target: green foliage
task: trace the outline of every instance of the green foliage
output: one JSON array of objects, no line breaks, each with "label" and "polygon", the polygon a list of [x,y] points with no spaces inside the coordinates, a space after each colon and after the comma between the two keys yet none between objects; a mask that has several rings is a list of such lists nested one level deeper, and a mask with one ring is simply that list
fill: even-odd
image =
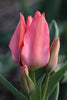
[{"label": "green foliage", "polygon": [[35,71],[36,80],[37,82],[40,78],[41,77],[42,77],[45,72],[45,68],[43,67],[44,68],[39,68],[39,69]]},{"label": "green foliage", "polygon": [[54,38],[58,38],[59,36],[59,29],[57,24],[55,20],[52,20],[51,24],[49,26],[50,38],[50,44],[53,42]]},{"label": "green foliage", "polygon": [[47,90],[46,98],[48,98],[51,94],[55,88],[58,82],[62,79],[64,74],[67,70],[67,63],[65,66],[61,68],[61,69],[50,76],[49,82]]},{"label": "green foliage", "polygon": [[42,94],[41,90],[42,92],[42,87],[45,75],[44,73],[43,77],[42,75],[37,82],[37,84],[40,90],[40,97],[41,99],[39,100],[42,100]]},{"label": "green foliage", "polygon": [[10,82],[9,84],[9,80],[8,82],[4,77],[0,75],[0,83],[6,88],[14,95],[20,100],[23,100],[21,99],[26,100],[27,100],[24,96],[24,95],[20,93],[22,92],[19,92]]},{"label": "green foliage", "polygon": [[64,75],[64,77],[62,81],[62,83],[67,83],[67,71]]},{"label": "green foliage", "polygon": [[49,99],[47,100],[58,100],[59,94],[59,82],[56,87],[52,93],[49,97]]},{"label": "green foliage", "polygon": [[34,92],[31,97],[32,99],[33,100],[41,100],[41,96],[40,92],[41,94],[40,89],[36,83],[35,87],[36,87]]}]

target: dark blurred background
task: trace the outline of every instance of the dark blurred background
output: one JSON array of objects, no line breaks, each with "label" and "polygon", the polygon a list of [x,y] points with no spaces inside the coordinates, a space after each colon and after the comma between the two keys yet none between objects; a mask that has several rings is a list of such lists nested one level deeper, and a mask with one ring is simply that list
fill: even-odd
[{"label": "dark blurred background", "polygon": [[[10,49],[9,51],[8,45],[12,35],[16,27],[20,17],[20,13],[21,11],[23,15],[24,13],[25,19],[26,19],[28,15],[32,15],[32,17],[37,10],[38,10],[42,13],[45,12],[45,16],[47,21],[50,27],[50,25],[53,19],[56,21],[59,29],[59,33],[58,33],[60,37],[61,45],[59,57],[61,56],[61,61],[59,58],[59,62],[62,64],[58,64],[58,68],[62,66],[65,62],[66,64],[67,58],[67,0],[0,0],[0,74],[4,76],[7,79],[19,90],[20,90],[20,86],[19,73],[19,69],[18,65],[13,62],[11,56]],[[62,80],[64,81],[61,81],[60,85],[60,89],[59,98],[58,100],[67,100],[67,77],[66,77]],[[19,100],[9,92],[0,84],[0,100]],[[67,76],[67,73],[65,73],[65,76]]]}]

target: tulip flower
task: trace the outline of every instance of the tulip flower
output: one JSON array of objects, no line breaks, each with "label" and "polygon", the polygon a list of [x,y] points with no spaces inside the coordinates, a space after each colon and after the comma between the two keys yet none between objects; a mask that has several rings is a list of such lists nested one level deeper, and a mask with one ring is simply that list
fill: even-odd
[{"label": "tulip flower", "polygon": [[44,14],[41,15],[39,11],[37,11],[34,16],[33,19],[30,15],[29,17],[28,15],[27,22],[26,24],[25,21],[24,17],[20,12],[20,20],[15,31],[9,44],[9,47],[12,53],[12,57],[15,62],[19,63],[20,66],[25,65],[26,65],[33,70],[38,68],[43,67],[48,64],[48,63],[50,56],[50,52],[49,47],[50,41],[49,32],[48,25],[44,16]]},{"label": "tulip flower", "polygon": [[45,18],[44,13],[42,14],[38,11],[37,10],[33,18],[30,16],[28,16],[26,24],[25,21],[24,17],[20,12],[20,20],[15,31],[9,44],[9,47],[12,53],[12,59],[21,66],[23,65],[27,65],[31,70],[35,70],[35,69],[43,67],[47,65],[49,61],[50,57],[50,41],[49,30],[47,22]]}]

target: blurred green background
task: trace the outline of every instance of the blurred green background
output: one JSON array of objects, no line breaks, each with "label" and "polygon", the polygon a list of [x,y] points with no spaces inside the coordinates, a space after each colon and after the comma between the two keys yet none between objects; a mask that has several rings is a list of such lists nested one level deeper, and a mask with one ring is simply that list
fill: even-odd
[{"label": "blurred green background", "polygon": [[[45,16],[48,23],[49,24],[50,34],[51,42],[50,40],[51,44],[55,36],[55,33],[57,33],[60,38],[61,45],[60,50],[59,56],[59,60],[56,70],[60,69],[66,62],[67,64],[67,0],[0,0],[0,74],[6,77],[16,88],[20,89],[19,74],[19,67],[15,67],[17,66],[19,66],[12,61],[12,60],[10,51],[8,47],[9,42],[14,31],[16,27],[20,17],[20,13],[21,11],[24,16],[25,16],[25,20],[29,14],[30,15],[33,17],[35,12],[38,10],[42,13],[45,12]],[[60,85],[60,91],[58,100],[67,100],[67,74],[66,72],[63,80],[61,80]],[[17,98],[16,98],[10,93],[0,84],[0,100],[17,100]],[[54,20],[56,21],[53,21]]]}]

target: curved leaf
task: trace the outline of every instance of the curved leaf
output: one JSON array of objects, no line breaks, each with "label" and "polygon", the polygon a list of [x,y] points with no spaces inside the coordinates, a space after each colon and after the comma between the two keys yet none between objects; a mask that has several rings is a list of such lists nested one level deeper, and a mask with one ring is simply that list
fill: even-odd
[{"label": "curved leaf", "polygon": [[14,95],[20,100],[27,100],[24,95],[20,92],[8,81],[2,76],[0,74],[0,83],[6,88]]},{"label": "curved leaf", "polygon": [[47,90],[46,97],[47,99],[49,97],[57,85],[57,84],[62,78],[64,74],[67,70],[67,64],[58,71],[51,75],[49,81]]},{"label": "curved leaf", "polygon": [[50,96],[48,100],[58,100],[59,92],[59,82],[56,87]]}]

